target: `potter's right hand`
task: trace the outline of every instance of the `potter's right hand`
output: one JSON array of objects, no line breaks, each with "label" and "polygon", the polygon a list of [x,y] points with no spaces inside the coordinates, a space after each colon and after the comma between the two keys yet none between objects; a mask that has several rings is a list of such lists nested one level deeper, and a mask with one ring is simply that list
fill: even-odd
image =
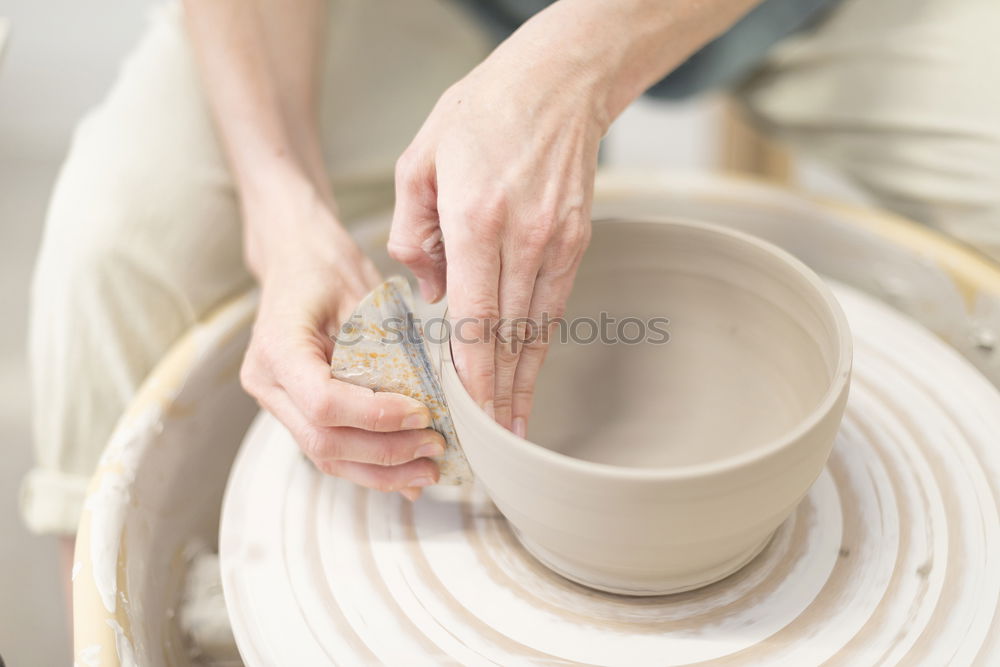
[{"label": "potter's right hand", "polygon": [[[532,34],[507,41],[474,71],[447,90],[397,164],[395,213],[388,248],[391,256],[408,266],[418,279],[423,297],[432,302],[447,293],[451,330],[451,349],[459,375],[473,399],[502,425],[524,438],[535,387],[554,321],[561,317],[579,264],[590,237],[590,210],[598,148],[605,126],[595,109],[589,77],[582,74],[577,63],[562,66],[555,53],[533,53],[545,36]],[[520,49],[523,38],[533,46],[530,58]]]},{"label": "potter's right hand", "polygon": [[325,202],[308,192],[284,198],[280,205],[255,203],[245,207],[248,264],[261,283],[261,302],[241,374],[242,386],[289,429],[301,449],[321,471],[375,489],[400,492],[413,501],[423,487],[438,481],[437,466],[428,458],[444,452],[444,439],[429,427],[431,418],[426,405],[400,394],[376,392],[331,378],[330,369],[333,335],[361,299],[381,281],[375,268],[336,220]]}]

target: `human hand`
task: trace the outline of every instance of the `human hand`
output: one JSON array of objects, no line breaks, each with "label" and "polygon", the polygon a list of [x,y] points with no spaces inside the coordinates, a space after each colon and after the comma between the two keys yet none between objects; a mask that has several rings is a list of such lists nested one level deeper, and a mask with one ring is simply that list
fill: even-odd
[{"label": "human hand", "polygon": [[590,209],[599,142],[606,126],[589,78],[534,65],[545,60],[506,43],[444,94],[396,166],[396,206],[388,249],[393,257],[408,266],[417,277],[423,297],[433,303],[448,292],[453,354],[459,374],[472,397],[502,425],[524,437],[536,380],[546,352],[547,331],[539,329],[543,320],[562,317],[578,265],[590,238]]},{"label": "human hand", "polygon": [[[331,378],[332,338],[360,300],[381,281],[377,271],[334,217],[325,201],[307,191],[264,204],[259,202],[246,206],[248,263],[261,283],[261,302],[240,377],[244,388],[288,428],[305,455],[324,473],[341,477],[367,487],[385,491],[399,491],[414,501],[423,487],[437,482],[437,466],[428,458],[444,452],[443,436],[428,428],[432,420],[426,406],[408,396],[374,391]],[[288,224],[274,225],[276,219]]]}]

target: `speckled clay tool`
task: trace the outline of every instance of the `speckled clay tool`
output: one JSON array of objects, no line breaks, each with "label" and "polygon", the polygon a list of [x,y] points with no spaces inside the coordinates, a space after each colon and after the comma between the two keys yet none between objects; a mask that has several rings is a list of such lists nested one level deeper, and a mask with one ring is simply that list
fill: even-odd
[{"label": "speckled clay tool", "polygon": [[446,443],[445,453],[434,459],[440,468],[440,484],[461,484],[472,476],[456,435],[441,386],[423,337],[420,324],[413,315],[413,296],[405,278],[393,276],[365,297],[342,328],[335,346],[331,365],[333,377],[374,390],[398,393],[417,399],[429,407],[432,418],[432,427],[444,436]]}]

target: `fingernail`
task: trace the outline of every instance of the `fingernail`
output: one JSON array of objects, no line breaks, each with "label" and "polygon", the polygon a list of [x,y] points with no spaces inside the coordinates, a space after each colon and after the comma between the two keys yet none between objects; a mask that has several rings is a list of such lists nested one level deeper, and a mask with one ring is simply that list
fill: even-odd
[{"label": "fingernail", "polygon": [[435,483],[432,477],[420,477],[410,481],[408,485],[410,487],[424,487],[432,485]]},{"label": "fingernail", "polygon": [[526,438],[526,423],[524,417],[517,417],[513,419],[512,425],[512,429],[514,433],[518,436],[522,438]]},{"label": "fingernail", "polygon": [[410,413],[402,420],[402,427],[405,429],[410,429],[425,428],[430,426],[430,419],[429,412],[424,408]]},{"label": "fingernail", "polygon": [[439,443],[441,442],[434,441],[421,445],[415,452],[415,458],[434,457],[443,454],[445,448]]},{"label": "fingernail", "polygon": [[487,414],[491,419],[495,419],[494,401],[486,401],[482,406],[482,408]]},{"label": "fingernail", "polygon": [[415,502],[420,496],[422,491],[418,488],[405,488],[400,490],[400,492],[405,498],[411,502]]}]

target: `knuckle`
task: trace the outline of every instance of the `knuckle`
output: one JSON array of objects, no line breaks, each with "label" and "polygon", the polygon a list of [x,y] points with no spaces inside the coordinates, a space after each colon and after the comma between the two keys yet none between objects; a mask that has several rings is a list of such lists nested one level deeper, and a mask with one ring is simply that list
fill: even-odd
[{"label": "knuckle", "polygon": [[510,208],[506,194],[500,191],[500,193],[473,200],[462,205],[459,210],[461,217],[479,234],[498,234],[507,219]]},{"label": "knuckle", "polygon": [[306,396],[302,400],[303,404],[300,406],[303,414],[308,422],[315,424],[326,423],[332,412],[332,406],[330,401],[324,396],[316,394]]},{"label": "knuckle", "polygon": [[533,387],[525,385],[526,386],[515,386],[512,392],[512,402],[521,405],[529,405],[532,403],[534,394]]},{"label": "knuckle", "polygon": [[282,338],[274,333],[271,326],[263,327],[258,320],[258,326],[254,329],[253,337],[248,354],[249,354],[263,367],[269,367],[278,355],[276,354],[276,350],[280,345]]},{"label": "knuckle", "polygon": [[543,335],[539,334],[525,339],[520,350],[522,359],[526,356],[536,355],[540,353],[544,353],[547,348],[548,343],[546,339]]},{"label": "knuckle", "polygon": [[470,379],[473,381],[485,381],[492,382],[495,376],[495,370],[492,363],[484,363],[480,364],[473,364],[469,374]]},{"label": "knuckle", "polygon": [[409,265],[413,261],[409,247],[395,244],[391,241],[386,245],[387,253],[391,259],[405,265]]},{"label": "knuckle", "polygon": [[249,360],[251,365],[251,369],[255,371],[259,379],[268,380],[280,381],[286,373],[287,365],[282,355],[274,349],[274,346],[266,345],[258,345],[256,349],[251,352]]},{"label": "knuckle", "polygon": [[410,244],[401,242],[391,236],[387,246],[387,252],[392,259],[405,265],[411,265],[416,263],[423,259],[425,254],[422,249],[414,246]]},{"label": "knuckle", "polygon": [[581,252],[589,246],[592,234],[592,227],[588,222],[582,221],[572,225],[569,230],[568,239],[572,246]]},{"label": "knuckle", "polygon": [[545,348],[550,338],[554,324],[551,320],[553,319],[551,313],[544,313],[538,317],[532,318],[526,322],[526,327],[523,332],[521,340],[522,346],[521,352],[535,352]]},{"label": "knuckle", "polygon": [[386,419],[388,412],[388,408],[382,406],[375,393],[371,398],[363,399],[359,404],[358,422],[357,427],[368,431],[377,431],[381,425]]},{"label": "knuckle", "polygon": [[315,461],[314,464],[318,470],[324,474],[337,477],[341,477],[343,476],[341,467],[339,461],[333,460],[323,460],[321,461]]},{"label": "knuckle", "polygon": [[513,396],[510,394],[497,394],[493,400],[495,411],[508,411],[512,408],[513,402]]},{"label": "knuckle", "polygon": [[516,345],[516,349],[519,354],[529,345],[537,341],[542,335],[541,327],[543,323],[531,317],[522,317],[513,321],[512,326],[511,340]]},{"label": "knuckle", "polygon": [[[549,342],[560,339],[560,333],[564,332],[566,324],[564,320],[567,307],[566,300],[557,296],[548,300],[540,310],[537,316],[538,332],[535,342],[540,344],[531,346],[532,349],[546,349]],[[549,272],[548,266],[544,271]]]},{"label": "knuckle", "polygon": [[500,317],[499,306],[496,299],[485,295],[473,295],[468,298],[468,302],[465,305],[465,309],[469,316],[478,321],[477,325],[482,327],[493,326],[498,322]]},{"label": "knuckle", "polygon": [[553,240],[552,244],[556,257],[560,260],[572,264],[581,256],[589,244],[591,236],[591,228],[589,224],[573,223],[565,227]]},{"label": "knuckle", "polygon": [[399,240],[399,234],[395,225],[389,235],[389,242],[385,244],[385,248],[388,252],[390,257],[399,262],[406,264],[410,263],[413,259],[416,249],[410,244]]},{"label": "knuckle", "polygon": [[394,169],[394,179],[398,197],[400,195],[421,198],[433,191],[434,174],[433,159],[422,149],[411,145],[397,158]]},{"label": "knuckle", "polygon": [[561,300],[550,305],[547,311],[552,319],[558,319],[563,318],[566,314],[566,305],[565,301]]},{"label": "knuckle", "polygon": [[396,451],[396,450],[387,443],[382,443],[374,452],[373,462],[378,465],[387,467],[395,465],[402,462],[402,458]]},{"label": "knuckle", "polygon": [[499,319],[499,315],[495,306],[491,308],[485,306],[472,308],[470,314],[459,318],[452,323],[452,339],[458,343],[467,344],[484,343],[494,341],[494,328]]},{"label": "knuckle", "polygon": [[394,170],[395,177],[397,184],[407,184],[413,182],[417,163],[415,154],[412,148],[408,148],[397,159],[395,163]]},{"label": "knuckle", "polygon": [[261,381],[259,372],[257,368],[255,360],[248,355],[244,360],[241,366],[239,376],[241,386],[247,393],[258,399],[261,389]]},{"label": "knuckle", "polygon": [[392,456],[390,451],[383,447],[379,447],[374,449],[371,460],[372,463],[379,466],[388,466],[392,465]]},{"label": "knuckle", "polygon": [[516,364],[520,355],[520,343],[511,338],[506,342],[498,342],[495,347],[495,356],[497,367],[510,367]]},{"label": "knuckle", "polygon": [[550,215],[542,215],[534,218],[532,222],[524,231],[522,244],[527,250],[536,254],[546,248],[556,238],[558,230],[558,225],[555,217]]},{"label": "knuckle", "polygon": [[299,445],[304,455],[311,460],[318,466],[324,465],[329,459],[329,449],[328,444],[318,431],[311,429],[306,429],[298,438]]}]

